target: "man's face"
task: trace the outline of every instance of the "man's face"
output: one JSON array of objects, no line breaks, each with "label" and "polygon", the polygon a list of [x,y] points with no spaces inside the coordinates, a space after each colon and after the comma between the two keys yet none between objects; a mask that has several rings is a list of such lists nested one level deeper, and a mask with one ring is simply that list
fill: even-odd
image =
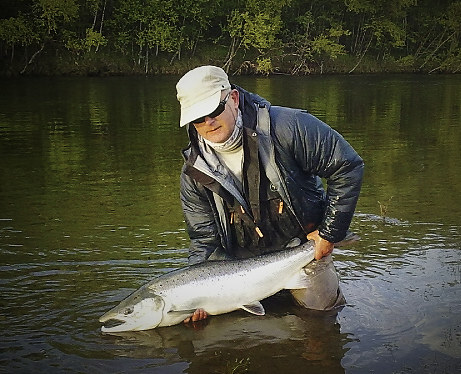
[{"label": "man's face", "polygon": [[[232,90],[226,103],[224,111],[220,115],[213,117],[205,116],[205,120],[200,123],[193,123],[198,133],[205,139],[214,143],[223,143],[230,137],[234,129],[238,111],[239,95],[237,90]],[[222,94],[221,100],[225,99],[226,94]],[[217,108],[211,108],[210,113],[215,109]]]}]

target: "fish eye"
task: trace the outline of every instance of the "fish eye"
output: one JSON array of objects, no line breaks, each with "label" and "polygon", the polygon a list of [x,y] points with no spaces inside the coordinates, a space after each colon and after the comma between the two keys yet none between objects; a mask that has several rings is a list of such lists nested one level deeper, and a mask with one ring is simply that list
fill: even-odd
[{"label": "fish eye", "polygon": [[127,315],[132,313],[133,312],[133,308],[131,307],[127,308],[124,310],[124,315]]}]

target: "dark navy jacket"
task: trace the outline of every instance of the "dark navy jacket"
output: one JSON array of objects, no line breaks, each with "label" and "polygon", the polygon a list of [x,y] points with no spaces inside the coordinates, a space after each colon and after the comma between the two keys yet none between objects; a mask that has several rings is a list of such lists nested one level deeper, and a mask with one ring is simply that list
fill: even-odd
[{"label": "dark navy jacket", "polygon": [[[344,238],[353,216],[361,186],[364,165],[362,159],[342,136],[326,124],[304,110],[273,106],[261,97],[234,86],[239,91],[240,97],[239,107],[242,113],[245,132],[258,137],[259,156],[266,175],[287,206],[294,213],[302,228],[313,222],[317,223],[320,236],[331,242],[338,242]],[[189,236],[191,241],[189,260],[190,264],[204,261],[213,255],[225,254],[231,258],[233,245],[224,201],[231,196],[239,201],[242,207],[246,208],[246,201],[236,188],[230,173],[215,158],[215,163],[201,154],[194,126],[188,126],[190,144],[183,152],[185,161],[181,176],[181,201]],[[320,178],[326,178],[328,188],[325,192]]]}]

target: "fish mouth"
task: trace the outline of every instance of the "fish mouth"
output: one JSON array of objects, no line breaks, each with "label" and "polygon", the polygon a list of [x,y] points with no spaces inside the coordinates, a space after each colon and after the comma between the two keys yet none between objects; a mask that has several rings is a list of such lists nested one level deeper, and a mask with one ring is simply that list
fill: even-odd
[{"label": "fish mouth", "polygon": [[101,332],[106,333],[114,333],[130,331],[137,330],[136,328],[137,326],[130,323],[121,319],[113,318],[111,318],[104,321],[100,321],[104,323],[104,324],[101,328]]},{"label": "fish mouth", "polygon": [[121,322],[125,322],[123,318],[120,318],[120,314],[118,313],[114,313],[114,311],[112,309],[104,314],[99,318],[99,322],[101,323],[105,323],[112,320],[117,320]]},{"label": "fish mouth", "polygon": [[103,332],[115,332],[126,331],[129,325],[126,320],[117,313],[117,314],[112,313],[109,311],[103,315],[99,318],[99,322],[104,324],[101,328],[102,333]]},{"label": "fish mouth", "polygon": [[113,329],[117,329],[117,330],[124,325],[125,325],[125,321],[119,320],[121,319],[115,319],[114,318],[104,321],[99,321],[104,323],[104,326],[101,327],[101,331],[105,332],[109,332],[115,330]]}]

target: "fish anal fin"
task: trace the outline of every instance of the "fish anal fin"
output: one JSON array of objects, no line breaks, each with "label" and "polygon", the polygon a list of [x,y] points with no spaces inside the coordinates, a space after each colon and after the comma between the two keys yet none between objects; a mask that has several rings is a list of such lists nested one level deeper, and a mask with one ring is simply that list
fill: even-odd
[{"label": "fish anal fin", "polygon": [[263,305],[258,301],[249,304],[241,306],[241,310],[242,309],[250,313],[257,315],[265,315],[265,311]]},{"label": "fish anal fin", "polygon": [[304,269],[301,269],[300,271],[296,273],[293,277],[288,280],[284,287],[286,289],[298,289],[307,288],[309,281],[309,279],[304,271]]}]

